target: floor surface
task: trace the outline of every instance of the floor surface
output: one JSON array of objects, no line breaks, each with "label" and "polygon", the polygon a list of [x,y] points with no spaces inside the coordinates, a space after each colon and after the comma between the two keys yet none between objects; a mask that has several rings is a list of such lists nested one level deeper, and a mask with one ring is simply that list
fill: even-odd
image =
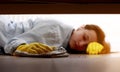
[{"label": "floor surface", "polygon": [[111,54],[95,55],[90,55],[72,54],[68,57],[58,58],[39,58],[23,57],[7,56],[0,55],[0,72],[120,72],[120,53],[111,53]]}]

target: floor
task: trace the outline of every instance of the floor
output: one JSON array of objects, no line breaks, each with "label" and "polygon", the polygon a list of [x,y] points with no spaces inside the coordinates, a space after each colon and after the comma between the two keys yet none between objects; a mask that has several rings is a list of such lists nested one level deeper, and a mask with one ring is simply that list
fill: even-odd
[{"label": "floor", "polygon": [[118,52],[119,53],[115,53],[100,55],[83,55],[79,54],[75,55],[76,54],[72,54],[68,57],[56,58],[39,58],[23,57],[7,56],[0,55],[0,72],[120,72],[120,53]]}]

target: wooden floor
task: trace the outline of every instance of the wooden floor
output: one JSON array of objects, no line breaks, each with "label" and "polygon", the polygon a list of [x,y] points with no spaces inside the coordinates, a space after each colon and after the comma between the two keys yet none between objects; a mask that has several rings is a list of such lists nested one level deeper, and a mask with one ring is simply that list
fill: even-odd
[{"label": "wooden floor", "polygon": [[1,55],[0,58],[0,72],[120,72],[120,53],[111,53],[113,54],[99,55],[80,55],[82,54],[75,55],[73,54],[68,57],[58,58],[39,58],[23,57],[7,56],[5,56]]}]

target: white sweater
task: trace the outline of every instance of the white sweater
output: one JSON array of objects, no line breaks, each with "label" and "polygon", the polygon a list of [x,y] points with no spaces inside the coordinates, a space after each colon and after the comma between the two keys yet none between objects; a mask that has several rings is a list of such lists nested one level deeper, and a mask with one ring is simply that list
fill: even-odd
[{"label": "white sweater", "polygon": [[[17,23],[15,23],[11,22],[7,24],[5,24],[1,22],[0,23],[1,26],[0,27],[0,35],[3,35],[1,36],[0,37],[0,44],[3,48],[4,46],[5,53],[9,54],[13,54],[12,53],[16,48],[18,46],[23,43],[39,42],[44,43],[51,46],[62,47],[66,48],[72,32],[73,31],[73,27],[67,25],[54,20],[46,20],[36,19],[35,21],[31,21],[29,20],[25,22]],[[4,27],[1,27],[2,25]]]}]

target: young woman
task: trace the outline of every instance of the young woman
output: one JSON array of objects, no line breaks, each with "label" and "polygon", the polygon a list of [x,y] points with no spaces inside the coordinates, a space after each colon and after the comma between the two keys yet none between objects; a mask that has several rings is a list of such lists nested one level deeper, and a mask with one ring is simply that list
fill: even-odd
[{"label": "young woman", "polygon": [[86,49],[87,45],[91,42],[97,42],[103,45],[104,47],[104,49],[99,53],[108,53],[110,52],[110,48],[108,44],[105,41],[105,35],[101,28],[99,26],[91,24],[88,24],[83,27],[84,26],[77,28],[79,29],[75,29],[72,27],[57,21],[53,20],[45,20],[37,19],[33,21],[31,20],[30,20],[23,22],[19,23],[9,22],[11,23],[6,23],[2,21],[0,21],[0,46],[3,47],[6,54],[11,54],[11,56],[14,52],[14,51],[18,49],[24,51],[24,50],[30,52],[28,53],[40,54],[38,53],[48,52],[52,50],[52,47],[41,48],[39,45],[40,44],[33,43],[35,42],[45,44],[49,46],[53,46],[58,48],[61,47],[65,48],[66,49],[68,53],[86,53]]}]

